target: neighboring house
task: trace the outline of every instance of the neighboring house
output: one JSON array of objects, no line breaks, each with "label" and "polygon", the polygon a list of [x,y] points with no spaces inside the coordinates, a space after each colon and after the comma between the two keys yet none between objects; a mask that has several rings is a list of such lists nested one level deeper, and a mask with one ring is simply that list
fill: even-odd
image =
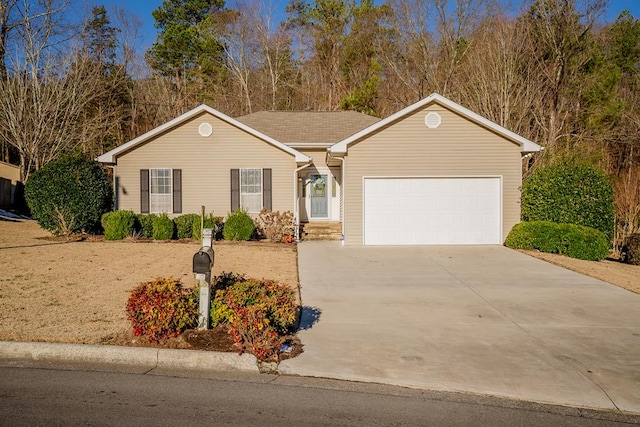
[{"label": "neighboring house", "polygon": [[207,106],[201,106],[101,156],[96,160],[113,166],[117,208],[143,212],[166,212],[172,215],[199,212],[201,205],[221,216],[240,207],[255,215],[263,208],[292,211],[298,223],[322,221],[341,223],[345,244],[356,245],[455,244],[500,244],[520,217],[520,195],[522,155],[542,149],[538,145],[519,136],[438,95],[434,94],[382,120],[354,112],[260,112],[233,119]]},{"label": "neighboring house", "polygon": [[0,161],[0,208],[8,209],[14,207],[16,196],[16,189],[21,185],[20,178],[20,170],[19,166]]}]

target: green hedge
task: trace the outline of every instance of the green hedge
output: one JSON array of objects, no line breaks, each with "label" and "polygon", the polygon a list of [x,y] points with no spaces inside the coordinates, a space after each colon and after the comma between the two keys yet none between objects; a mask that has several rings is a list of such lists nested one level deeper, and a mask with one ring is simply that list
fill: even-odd
[{"label": "green hedge", "polygon": [[582,225],[602,231],[610,241],[613,237],[615,213],[612,185],[607,175],[600,169],[587,165],[578,165],[569,163],[540,168],[533,172],[531,176],[523,182],[522,191],[522,221],[547,221]]},{"label": "green hedge", "polygon": [[133,234],[135,230],[136,215],[131,211],[114,211],[106,213],[102,216],[101,223],[104,229],[104,236],[106,240],[121,240]]},{"label": "green hedge", "polygon": [[545,221],[535,221],[531,222],[522,222],[514,226],[505,240],[505,244],[508,248],[530,250],[536,249],[542,252],[562,254],[574,258],[586,260],[601,260],[607,257],[611,248],[611,242],[604,233],[593,228],[572,224],[564,224]]}]

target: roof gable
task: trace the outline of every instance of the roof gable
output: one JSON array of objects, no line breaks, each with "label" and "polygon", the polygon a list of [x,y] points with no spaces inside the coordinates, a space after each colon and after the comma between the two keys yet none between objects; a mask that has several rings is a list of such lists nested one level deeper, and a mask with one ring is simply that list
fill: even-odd
[{"label": "roof gable", "polygon": [[311,158],[288,146],[279,141],[256,130],[204,104],[203,104],[182,115],[140,136],[96,158],[97,162],[108,163],[115,163],[117,157],[122,154],[134,149],[153,138],[171,130],[175,128],[205,112],[235,127],[240,129],[257,138],[292,155],[297,163],[309,163]]},{"label": "roof gable", "polygon": [[358,141],[391,124],[400,120],[432,103],[436,103],[462,116],[479,125],[489,129],[520,146],[522,152],[531,152],[540,151],[542,147],[511,131],[477,114],[446,98],[434,93],[428,97],[403,109],[392,115],[329,147],[329,153],[339,155],[345,154],[349,146]]}]

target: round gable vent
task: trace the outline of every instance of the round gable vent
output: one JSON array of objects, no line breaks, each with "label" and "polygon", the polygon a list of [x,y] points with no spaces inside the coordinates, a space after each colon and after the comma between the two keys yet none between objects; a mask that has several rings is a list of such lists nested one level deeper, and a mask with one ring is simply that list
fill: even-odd
[{"label": "round gable vent", "polygon": [[441,117],[438,113],[434,112],[431,112],[426,115],[424,120],[427,127],[431,129],[437,128],[440,126],[441,122]]},{"label": "round gable vent", "polygon": [[200,124],[199,128],[198,129],[199,134],[204,137],[207,137],[211,135],[213,131],[211,124],[205,122],[205,123]]}]

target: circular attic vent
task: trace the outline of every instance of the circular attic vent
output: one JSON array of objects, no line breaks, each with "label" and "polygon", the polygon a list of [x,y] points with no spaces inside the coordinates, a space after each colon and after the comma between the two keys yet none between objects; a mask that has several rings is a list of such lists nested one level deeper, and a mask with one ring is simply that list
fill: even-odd
[{"label": "circular attic vent", "polygon": [[213,131],[211,124],[205,122],[205,123],[200,124],[199,128],[198,129],[199,134],[204,137],[207,137],[211,135]]},{"label": "circular attic vent", "polygon": [[431,112],[426,115],[424,120],[427,127],[431,129],[437,128],[440,126],[441,122],[441,117],[438,113],[434,112]]}]

